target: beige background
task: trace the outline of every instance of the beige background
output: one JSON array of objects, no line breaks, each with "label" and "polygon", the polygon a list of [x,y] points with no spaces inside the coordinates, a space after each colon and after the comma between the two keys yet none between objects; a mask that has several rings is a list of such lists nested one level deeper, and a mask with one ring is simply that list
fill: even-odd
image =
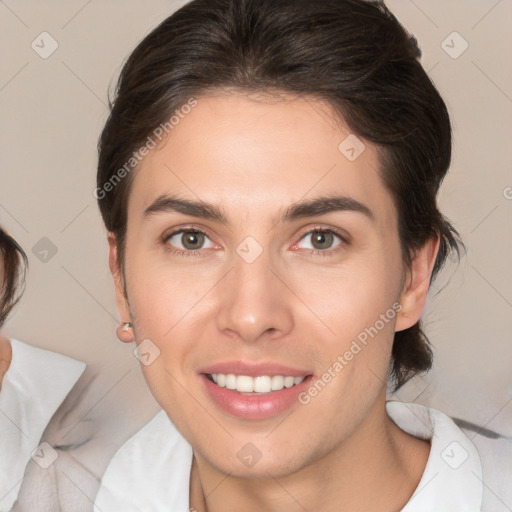
[{"label": "beige background", "polygon": [[[30,343],[67,354],[103,369],[97,384],[98,407],[107,414],[113,405],[140,400],[142,409],[132,408],[132,415],[142,418],[153,405],[144,386],[131,346],[122,345],[115,337],[117,315],[107,263],[105,234],[92,193],[94,187],[97,139],[107,115],[107,90],[113,85],[124,59],[142,37],[183,2],[169,1],[74,0],[70,1],[0,0],[0,111],[1,121],[0,221],[23,246],[31,259],[25,298],[5,327],[6,334]],[[423,317],[436,354],[435,368],[428,376],[414,380],[398,393],[399,399],[414,400],[512,436],[512,184],[511,161],[512,110],[512,3],[508,0],[394,0],[387,3],[408,30],[417,36],[423,51],[422,61],[450,107],[455,133],[454,161],[440,197],[441,207],[463,236],[469,252],[460,266],[442,274]],[[58,42],[58,49],[45,60],[30,45],[45,30]],[[452,32],[457,31],[470,46],[456,59],[447,54],[442,46],[458,54],[465,43]],[[42,259],[49,246],[45,236],[58,250]],[[447,284],[438,296],[435,292]]]}]

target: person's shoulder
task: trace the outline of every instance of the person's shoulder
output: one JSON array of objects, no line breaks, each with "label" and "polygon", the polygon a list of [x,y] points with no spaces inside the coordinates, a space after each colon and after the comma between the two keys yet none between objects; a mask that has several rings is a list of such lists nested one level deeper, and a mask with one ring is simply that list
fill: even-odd
[{"label": "person's shoulder", "polygon": [[76,382],[86,367],[86,363],[60,353],[34,346],[25,342],[22,342],[14,338],[9,339],[12,350],[12,367],[21,370],[30,370],[36,372],[29,374],[32,376],[37,375],[52,376],[54,380],[68,376]]},{"label": "person's shoulder", "polygon": [[0,460],[0,509],[10,509],[20,489],[26,466],[30,461],[31,455],[40,444],[41,437],[56,411],[61,405],[84,371],[86,364],[63,355],[36,347],[12,338],[8,340],[12,351],[11,360],[3,378],[0,394],[0,434],[2,456]]},{"label": "person's shoulder", "polygon": [[165,411],[161,410],[142,428],[135,434],[119,449],[114,458],[121,461],[126,459],[139,462],[141,468],[148,464],[155,465],[162,465],[170,463],[179,455],[191,453],[191,448],[181,435],[173,424],[169,419]]},{"label": "person's shoulder", "polygon": [[[511,438],[472,423],[452,417],[436,409],[413,403],[406,403],[399,401],[388,401],[387,406],[388,414],[399,427],[410,434],[423,439],[430,439],[431,447],[429,459],[416,496],[404,511],[433,510],[466,510],[486,512],[503,512],[512,510],[512,442]],[[426,491],[422,490],[427,483]]]},{"label": "person's shoulder", "polygon": [[9,368],[4,376],[6,393],[10,390],[16,393],[16,397],[20,402],[24,400],[34,403],[38,403],[39,409],[51,411],[51,416],[62,402],[83,373],[87,365],[83,362],[59,353],[37,347],[15,339],[11,337],[10,342],[12,349],[12,358]]},{"label": "person's shoulder", "polygon": [[164,411],[160,411],[153,419],[121,446],[112,459],[101,481],[101,486],[95,501],[95,511],[112,512],[120,510],[127,512],[149,509],[157,511],[171,510],[187,510],[189,482],[192,459],[192,448],[176,429]]},{"label": "person's shoulder", "polygon": [[454,422],[477,447],[481,447],[484,456],[494,461],[498,464],[503,461],[509,472],[512,470],[512,437],[506,436],[485,427],[457,418],[452,418]]},{"label": "person's shoulder", "polygon": [[30,345],[10,337],[9,341],[12,352],[11,360],[2,382],[1,400],[3,407],[14,411],[13,414],[24,415],[28,414],[27,420],[31,426],[37,425],[38,429],[42,430],[84,372],[87,365],[83,362],[55,352]]},{"label": "person's shoulder", "polygon": [[483,485],[484,489],[482,511],[508,511],[512,509],[512,438],[501,434],[485,427],[457,418],[452,418],[457,425],[472,442],[478,451],[481,460]]}]

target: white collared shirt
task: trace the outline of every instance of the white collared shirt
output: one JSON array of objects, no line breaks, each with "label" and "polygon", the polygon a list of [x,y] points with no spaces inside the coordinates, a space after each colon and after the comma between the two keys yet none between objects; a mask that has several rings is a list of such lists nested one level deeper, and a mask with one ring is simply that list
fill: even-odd
[{"label": "white collared shirt", "polygon": [[9,511],[17,497],[26,466],[30,459],[32,453],[39,445],[41,435],[55,412],[83,372],[86,366],[84,363],[56,353],[31,346],[11,338],[12,360],[8,369],[4,376],[0,393],[0,512]]},{"label": "white collared shirt", "polygon": [[[512,510],[512,442],[502,437],[497,444],[479,439],[483,436],[475,435],[474,444],[450,418],[439,411],[416,404],[390,401],[386,405],[389,416],[402,430],[418,438],[430,439],[431,447],[428,461],[421,479],[413,495],[401,512],[495,512]],[[162,410],[152,420],[121,447],[112,460],[102,480],[102,484],[95,502],[95,512],[136,512],[148,510],[155,512],[188,512],[190,475],[192,460],[192,448],[176,429]],[[481,445],[482,459],[475,444]]]}]

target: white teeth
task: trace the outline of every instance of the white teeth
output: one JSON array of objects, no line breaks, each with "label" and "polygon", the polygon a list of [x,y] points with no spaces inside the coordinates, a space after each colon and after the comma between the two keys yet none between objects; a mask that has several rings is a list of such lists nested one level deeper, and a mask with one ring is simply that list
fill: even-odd
[{"label": "white teeth", "polygon": [[253,377],[244,375],[224,374],[211,374],[212,380],[220,387],[225,387],[231,390],[235,390],[241,393],[253,393],[264,394],[273,391],[279,391],[285,388],[289,388],[299,384],[305,379],[305,376],[298,377],[277,375],[273,376],[261,376]]},{"label": "white teeth", "polygon": [[255,392],[262,393],[267,393],[271,391],[271,384],[272,380],[271,377],[267,376],[259,376],[254,379],[254,387],[253,391]]},{"label": "white teeth", "polygon": [[232,374],[227,374],[225,380],[225,387],[228,389],[235,390],[236,388],[237,382],[237,378],[236,376]]},{"label": "white teeth", "polygon": [[253,392],[254,390],[253,378],[249,376],[247,376],[239,375],[238,377],[237,375],[236,386],[236,390],[240,392]]},{"label": "white teeth", "polygon": [[284,386],[288,388],[292,387],[294,384],[294,377],[285,377],[284,380]]},{"label": "white teeth", "polygon": [[284,377],[279,375],[272,377],[271,388],[273,390],[279,390],[283,389],[284,385]]}]

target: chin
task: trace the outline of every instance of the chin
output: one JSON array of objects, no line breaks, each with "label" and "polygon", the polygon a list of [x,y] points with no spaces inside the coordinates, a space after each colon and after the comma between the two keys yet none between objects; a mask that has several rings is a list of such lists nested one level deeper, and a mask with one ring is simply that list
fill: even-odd
[{"label": "chin", "polygon": [[[198,454],[219,472],[237,478],[244,478],[255,479],[272,477],[277,478],[282,478],[297,472],[306,467],[317,459],[322,457],[323,453],[330,450],[324,450],[320,447],[311,447],[306,443],[294,442],[292,446],[284,448],[279,442],[275,443],[262,442],[240,441],[235,438],[228,443],[222,452],[208,453],[208,451]],[[236,450],[232,450],[234,446],[238,446]]]}]

